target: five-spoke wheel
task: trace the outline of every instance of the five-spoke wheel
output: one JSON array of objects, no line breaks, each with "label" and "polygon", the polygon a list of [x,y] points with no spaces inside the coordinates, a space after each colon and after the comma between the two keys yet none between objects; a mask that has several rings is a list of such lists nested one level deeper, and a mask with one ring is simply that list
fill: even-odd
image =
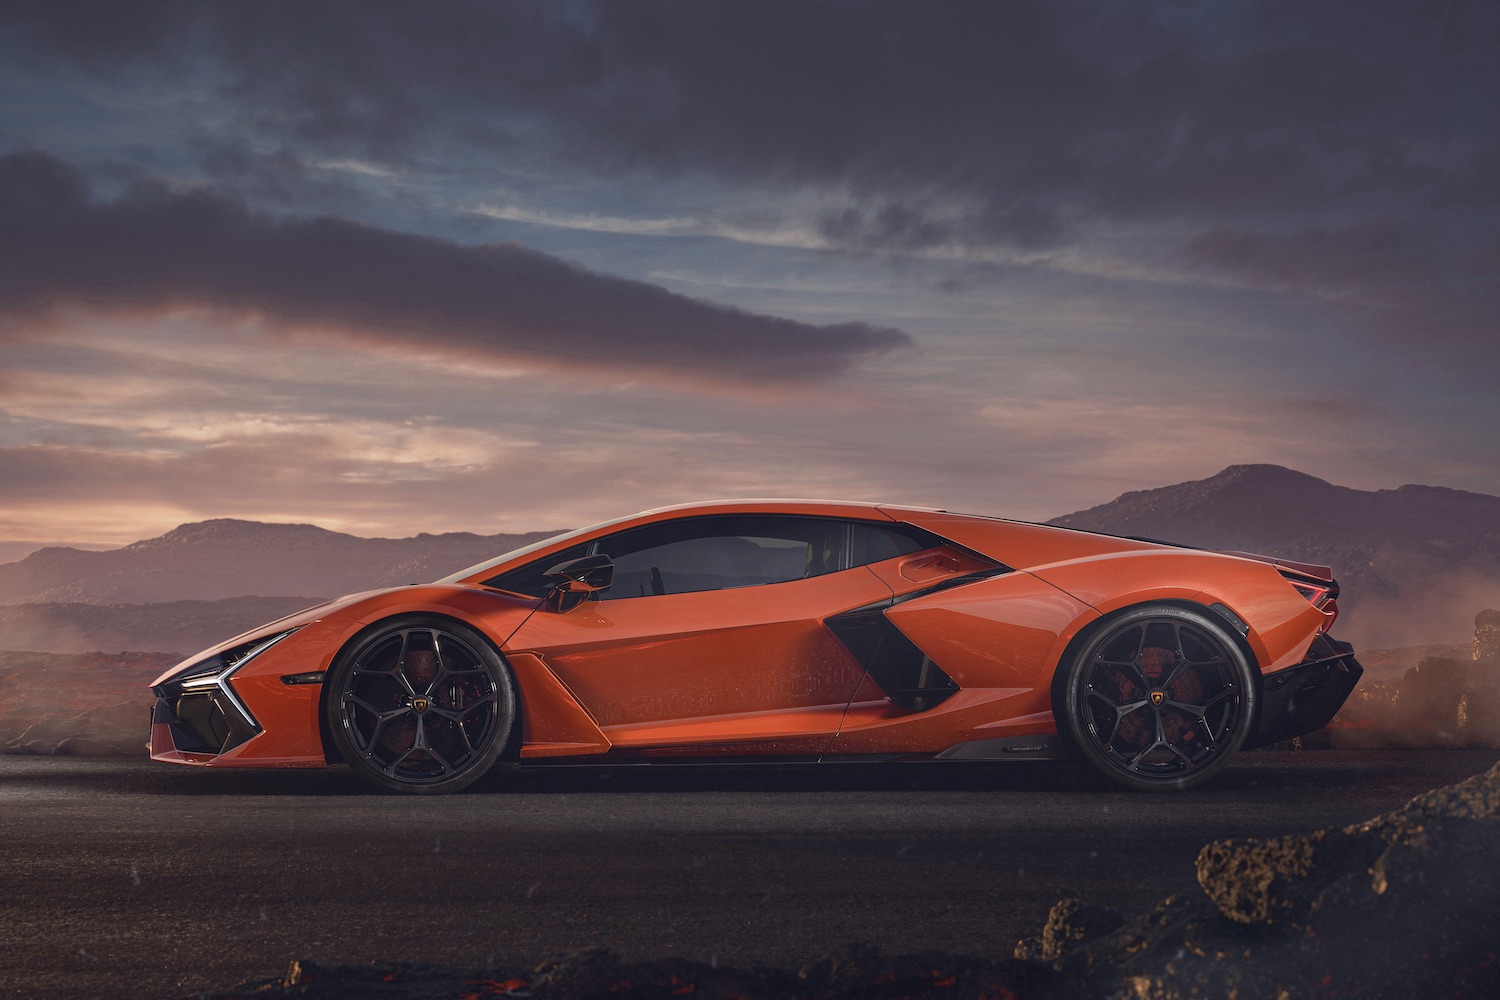
[{"label": "five-spoke wheel", "polygon": [[362,779],[389,790],[418,793],[455,791],[484,775],[506,748],[516,715],[511,677],[502,659],[476,631],[448,619],[404,616],[378,625],[346,648],[329,671],[326,709],[329,727],[339,751]]},{"label": "five-spoke wheel", "polygon": [[1203,783],[1223,768],[1244,743],[1254,719],[1258,687],[1245,654],[1224,626],[1206,614],[1174,605],[1139,607],[1108,618],[1095,627],[1070,661],[1061,667],[1053,694],[1060,733],[1071,750],[1113,781],[1140,790],[1181,790]]}]

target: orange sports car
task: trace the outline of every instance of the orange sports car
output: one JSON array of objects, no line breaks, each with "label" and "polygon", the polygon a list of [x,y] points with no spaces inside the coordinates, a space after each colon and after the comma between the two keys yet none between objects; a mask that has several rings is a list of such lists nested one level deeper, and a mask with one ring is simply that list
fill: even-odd
[{"label": "orange sports car", "polygon": [[376,787],[410,793],[453,792],[502,762],[883,759],[1014,760],[1072,756],[1131,789],[1185,789],[1212,778],[1239,750],[1311,732],[1329,722],[1362,673],[1349,645],[1330,638],[1338,590],[1329,568],[945,511],[860,503],[773,500],[703,503],[658,509],[560,535],[479,564],[440,581],[346,596],[243,634],[172,667],[155,682],[150,751],[154,759],[219,767],[320,767],[342,761]]}]

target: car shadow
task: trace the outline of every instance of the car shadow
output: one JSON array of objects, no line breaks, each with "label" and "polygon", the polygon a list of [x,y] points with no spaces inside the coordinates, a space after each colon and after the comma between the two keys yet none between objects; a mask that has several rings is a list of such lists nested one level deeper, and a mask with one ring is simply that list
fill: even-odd
[{"label": "car shadow", "polygon": [[1067,762],[912,762],[740,763],[558,764],[498,769],[474,786],[473,791],[486,794],[731,792],[742,791],[788,793],[857,791],[942,792],[965,791],[1082,791],[1103,787],[1091,774]]},{"label": "car shadow", "polygon": [[[1041,792],[1071,794],[1121,791],[1086,768],[1062,761],[958,762],[946,761],[860,762],[808,763],[553,763],[498,767],[460,795],[693,793],[698,792],[825,793],[848,792]],[[223,769],[173,766],[134,758],[34,757],[6,754],[0,757],[0,777],[7,788],[66,787],[107,794],[151,794],[171,796],[264,796],[283,797],[382,796],[389,794],[364,785],[345,764],[315,769]],[[1404,772],[1428,767],[1408,753],[1331,751],[1280,753],[1260,751],[1243,753],[1220,776],[1190,795],[1215,797],[1221,793],[1299,792],[1352,784],[1400,782]],[[1463,778],[1493,764],[1494,752],[1430,751]]]},{"label": "car shadow", "polygon": [[[952,792],[1036,791],[1079,792],[1106,788],[1102,780],[1068,762],[985,762],[681,763],[570,763],[499,767],[459,794],[470,795],[738,792],[821,793],[845,791]],[[365,785],[346,764],[314,769],[239,769],[172,766],[133,758],[35,757],[6,756],[2,779],[8,787],[66,787],[105,794],[135,793],[174,796],[252,795],[285,797],[382,796],[389,794]]]}]

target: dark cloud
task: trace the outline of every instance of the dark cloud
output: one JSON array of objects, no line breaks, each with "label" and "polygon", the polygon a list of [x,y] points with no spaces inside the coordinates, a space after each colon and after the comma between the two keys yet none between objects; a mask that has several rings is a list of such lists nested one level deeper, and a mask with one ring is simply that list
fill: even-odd
[{"label": "dark cloud", "polygon": [[[847,183],[871,202],[878,219],[898,198],[960,196],[987,216],[970,238],[1013,239],[1015,213],[1075,210],[1115,213],[1170,207],[1234,207],[1305,203],[1327,193],[1314,157],[1319,146],[1342,147],[1344,137],[1302,134],[1356,118],[1390,95],[1400,68],[1372,63],[1335,48],[1304,46],[1250,54],[1222,63],[1199,57],[1186,48],[1170,49],[1138,67],[1111,71],[1068,48],[1073,25],[1039,4],[836,4],[695,5],[690,16],[671,3],[605,6],[599,36],[616,65],[637,68],[643,81],[668,95],[654,103],[626,101],[634,82],[626,71],[613,75],[612,112],[605,126],[624,149],[659,160],[707,163],[719,171]],[[1024,240],[1036,238],[1035,222],[1019,227]]]},{"label": "dark cloud", "polygon": [[1473,102],[1500,84],[1491,44],[1500,22],[1476,6],[1390,2],[1368,17],[1365,4],[1290,5],[1274,0],[1190,18],[1174,7],[953,0],[940,4],[776,0],[546,4],[347,2],[100,4],[94,17],[78,5],[16,4],[9,16],[39,43],[101,73],[130,64],[185,74],[207,57],[230,77],[224,92],[241,127],[274,148],[285,143],[396,163],[479,150],[510,165],[550,163],[616,176],[704,174],[762,185],[821,186],[851,205],[818,221],[825,236],[856,249],[1008,244],[1032,248],[1067,240],[1081,219],[1189,218],[1302,210],[1348,195],[1493,200],[1483,146],[1495,143],[1496,113]]},{"label": "dark cloud", "polygon": [[1386,219],[1374,219],[1336,228],[1309,228],[1280,234],[1221,229],[1192,238],[1187,251],[1200,266],[1241,277],[1266,287],[1289,290],[1333,302],[1370,321],[1374,328],[1393,341],[1449,355],[1456,351],[1465,364],[1489,366],[1500,360],[1500,243],[1475,252],[1457,253],[1440,246],[1430,231]]},{"label": "dark cloud", "polygon": [[111,3],[107,0],[81,0],[64,8],[44,0],[9,0],[0,14],[0,24],[9,23],[30,32],[42,45],[85,66],[102,70],[118,68],[122,63],[151,58],[190,36],[197,21],[198,5],[191,0],[144,0],[140,2]]},{"label": "dark cloud", "polygon": [[1444,208],[1470,206],[1492,208],[1500,206],[1500,141],[1476,149],[1442,177],[1435,203]]},{"label": "dark cloud", "polygon": [[177,190],[157,182],[140,182],[116,202],[92,203],[81,179],[69,166],[41,152],[26,152],[0,158],[0,311],[36,315],[63,304],[154,309],[187,303],[265,314],[298,324],[424,348],[558,356],[576,361],[798,378],[835,374],[865,356],[909,343],[902,331],[856,323],[817,326],[692,300],[651,284],[593,273],[518,245],[471,246],[384,230],[332,217],[283,221],[252,213],[239,203],[208,191]]},{"label": "dark cloud", "polygon": [[1409,294],[1414,290],[1431,287],[1439,280],[1432,261],[1436,253],[1429,235],[1387,219],[1374,219],[1335,229],[1317,228],[1274,234],[1237,230],[1218,230],[1202,234],[1191,241],[1188,249],[1201,262],[1217,269],[1247,276],[1259,282],[1337,298],[1364,297],[1373,289],[1387,289],[1386,294]]}]

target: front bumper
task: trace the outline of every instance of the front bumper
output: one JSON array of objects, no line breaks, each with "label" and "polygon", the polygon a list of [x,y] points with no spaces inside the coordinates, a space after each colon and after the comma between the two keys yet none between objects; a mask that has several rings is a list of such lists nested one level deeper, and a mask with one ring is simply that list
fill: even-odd
[{"label": "front bumper", "polygon": [[248,741],[261,731],[255,720],[244,715],[217,691],[184,696],[175,692],[169,695],[160,691],[151,711],[151,755],[158,759],[177,759],[196,762],[228,752]]},{"label": "front bumper", "polygon": [[[160,678],[154,686],[149,749],[152,759],[177,763],[216,766],[326,766],[319,722],[322,670],[307,671],[307,666],[322,666],[311,654],[305,634],[295,629],[197,658]],[[311,649],[321,649],[321,637],[313,636]]]},{"label": "front bumper", "polygon": [[1309,648],[1308,657],[1301,663],[1264,678],[1258,728],[1245,743],[1245,749],[1263,746],[1316,731],[1327,725],[1343,705],[1364,672],[1354,656],[1352,645],[1331,638],[1325,633],[1320,633]]}]

